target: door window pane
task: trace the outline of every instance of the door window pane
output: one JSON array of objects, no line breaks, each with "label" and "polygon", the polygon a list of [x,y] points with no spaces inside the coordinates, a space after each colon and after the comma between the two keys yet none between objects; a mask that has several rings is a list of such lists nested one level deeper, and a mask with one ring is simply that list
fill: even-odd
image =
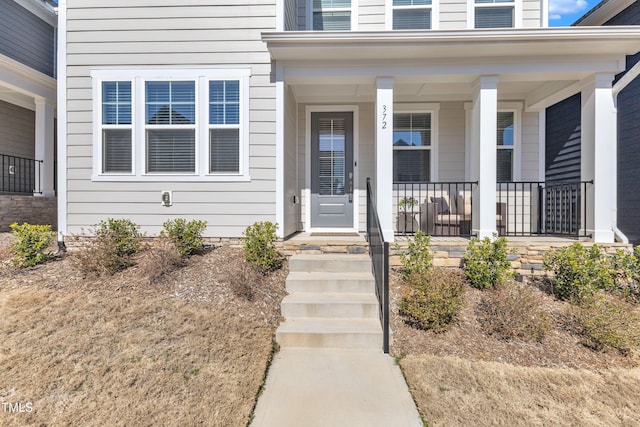
[{"label": "door window pane", "polygon": [[346,156],[345,149],[346,135],[344,119],[330,119],[320,118],[318,121],[319,145],[318,161],[319,169],[319,195],[344,195],[346,182],[345,167]]}]

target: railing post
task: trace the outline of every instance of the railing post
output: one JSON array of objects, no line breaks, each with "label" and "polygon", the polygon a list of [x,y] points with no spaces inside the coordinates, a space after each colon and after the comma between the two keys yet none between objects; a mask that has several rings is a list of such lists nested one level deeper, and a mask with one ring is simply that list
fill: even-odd
[{"label": "railing post", "polygon": [[390,340],[389,325],[389,258],[389,242],[384,242],[383,271],[383,293],[384,297],[383,314],[383,353],[389,353]]}]

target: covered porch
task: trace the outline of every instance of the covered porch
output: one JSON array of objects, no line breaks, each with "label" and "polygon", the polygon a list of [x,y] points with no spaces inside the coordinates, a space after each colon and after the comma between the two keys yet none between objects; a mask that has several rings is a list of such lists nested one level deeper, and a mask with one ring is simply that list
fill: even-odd
[{"label": "covered porch", "polygon": [[[381,225],[387,242],[420,230],[434,236],[464,236],[491,237],[494,233],[510,236],[552,236],[581,237],[604,243],[625,239],[616,229],[616,108],[612,86],[615,74],[623,71],[625,55],[640,51],[640,33],[637,29],[604,27],[516,30],[344,33],[263,33],[275,64],[277,119],[278,220],[282,237],[298,232],[357,232],[365,229],[365,178],[371,177]],[[569,182],[547,180],[545,108],[581,92],[581,129],[580,180]],[[333,113],[348,113],[341,119]],[[332,219],[323,223],[322,215]]]}]

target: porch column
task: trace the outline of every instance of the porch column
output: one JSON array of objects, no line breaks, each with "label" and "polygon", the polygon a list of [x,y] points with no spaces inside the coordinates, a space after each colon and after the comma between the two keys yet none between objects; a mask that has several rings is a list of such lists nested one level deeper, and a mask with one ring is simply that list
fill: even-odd
[{"label": "porch column", "polygon": [[36,167],[36,183],[38,183],[40,193],[33,194],[39,196],[51,197],[55,195],[54,186],[54,104],[50,103],[43,99],[36,99],[35,124],[35,159],[43,161],[40,165],[39,171]]},{"label": "porch column", "polygon": [[472,198],[473,232],[479,238],[492,237],[496,231],[496,176],[497,94],[498,76],[481,76],[478,80],[474,89],[474,96],[471,110],[471,136],[470,175],[472,182],[477,180],[478,184]]},{"label": "porch column", "polygon": [[586,207],[583,202],[582,228],[586,228],[587,234],[591,234],[594,242],[603,243],[609,243],[614,242],[613,226],[616,213],[615,198],[617,190],[616,173],[617,115],[612,88],[613,74],[598,74],[591,83],[582,89],[581,94],[581,180],[586,181],[593,180],[593,185],[587,185],[586,194]]},{"label": "porch column", "polygon": [[393,78],[382,77],[376,79],[376,132],[375,155],[375,168],[376,174],[375,183],[376,204],[381,225],[385,240],[389,242],[394,242],[394,234],[392,206],[393,196]]}]

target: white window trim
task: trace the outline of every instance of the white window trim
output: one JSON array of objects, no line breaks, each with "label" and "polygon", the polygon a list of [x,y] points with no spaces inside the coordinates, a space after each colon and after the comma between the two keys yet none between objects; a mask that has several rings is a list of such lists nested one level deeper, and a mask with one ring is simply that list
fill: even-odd
[{"label": "white window trim", "polygon": [[[522,118],[522,113],[524,105],[522,102],[498,102],[497,112],[514,112],[514,143],[513,148],[514,152],[513,161],[513,182],[519,182],[522,176],[521,169],[522,169],[521,152],[522,128],[521,124]],[[472,117],[471,112],[473,107],[473,103],[468,102],[464,104],[465,112],[465,180],[470,182],[471,178],[470,172],[471,170],[471,159],[472,123],[471,125]]]},{"label": "white window trim", "polygon": [[501,148],[497,145],[497,149],[513,149],[512,178],[512,182],[520,182],[522,174],[521,149],[522,130],[521,123],[523,104],[518,102],[498,102],[497,112],[509,112],[513,113],[514,122],[513,137],[514,142],[513,147],[506,148],[508,147]]},{"label": "white window trim", "polygon": [[393,6],[393,0],[386,0],[385,7],[385,30],[389,31],[393,31],[393,11],[397,9],[431,9],[431,30],[439,30],[439,18],[440,0],[432,0],[432,5],[406,6]]},{"label": "white window trim", "polygon": [[523,7],[523,0],[514,0],[509,3],[502,3],[476,4],[474,0],[467,0],[467,29],[475,29],[475,7],[496,7],[510,5],[514,5],[514,24],[513,28],[523,28],[523,15],[522,11]]},{"label": "white window trim", "polygon": [[[172,182],[215,181],[226,182],[250,180],[249,161],[249,69],[138,69],[124,70],[102,69],[91,71],[93,99],[93,164],[92,181],[126,181]],[[148,80],[196,80],[196,173],[146,173],[145,142],[145,124],[144,83]],[[240,85],[240,122],[239,173],[209,173],[209,147],[208,86],[210,80],[238,80]],[[132,81],[132,173],[119,174],[102,172],[102,81]]]},{"label": "white window trim", "polygon": [[[358,21],[359,23],[358,14],[358,0],[351,0],[351,8],[328,8],[323,10],[328,11],[350,11],[351,15],[350,31],[354,31],[358,29]],[[313,6],[313,0],[306,0],[306,8],[307,12],[306,21],[307,30],[313,31],[313,15],[316,10]]]},{"label": "white window trim", "polygon": [[[430,113],[431,117],[431,144],[429,148],[431,152],[430,159],[430,182],[437,182],[439,179],[439,131],[438,131],[440,103],[402,103],[400,104],[394,104],[394,115],[400,113]],[[393,180],[393,174],[391,178]]]}]

